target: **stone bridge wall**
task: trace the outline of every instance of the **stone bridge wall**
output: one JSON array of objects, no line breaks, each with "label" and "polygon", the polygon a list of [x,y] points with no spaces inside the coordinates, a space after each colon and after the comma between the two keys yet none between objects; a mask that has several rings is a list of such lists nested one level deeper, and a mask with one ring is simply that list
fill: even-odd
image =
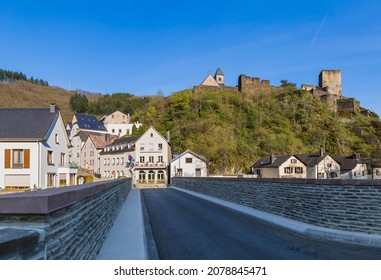
[{"label": "stone bridge wall", "polygon": [[381,234],[381,180],[328,180],[306,179],[262,179],[202,178],[172,178],[172,185],[181,188],[201,193],[288,218],[322,227],[374,234]]},{"label": "stone bridge wall", "polygon": [[131,179],[120,179],[76,186],[5,195],[0,196],[0,259],[58,259],[62,260],[69,259],[75,260],[86,259],[95,259],[119,211],[131,188]]}]

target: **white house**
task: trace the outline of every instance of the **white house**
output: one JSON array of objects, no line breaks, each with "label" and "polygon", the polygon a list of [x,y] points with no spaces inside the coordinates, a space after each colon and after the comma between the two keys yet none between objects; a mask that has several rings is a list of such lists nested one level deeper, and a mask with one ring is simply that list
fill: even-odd
[{"label": "white house", "polygon": [[135,160],[133,170],[134,177],[133,175],[134,184],[141,187],[153,185],[167,185],[169,181],[169,166],[171,158],[171,147],[167,139],[162,136],[152,125],[135,143]]},{"label": "white house", "polygon": [[101,174],[103,178],[132,177],[134,185],[140,187],[147,187],[156,185],[164,186],[168,184],[169,178],[169,164],[171,157],[171,147],[167,141],[155,128],[151,127],[140,136],[124,137],[117,139],[111,144],[106,146],[100,154],[100,158]]},{"label": "white house", "polygon": [[81,164],[81,151],[84,144],[90,134],[94,134],[103,135],[106,141],[108,141],[108,133],[103,123],[98,121],[96,117],[91,115],[81,114],[75,113],[70,126],[68,122],[66,129],[72,128],[71,129],[69,134],[69,138],[71,142],[72,147],[70,151],[70,162],[77,164],[79,167]]},{"label": "white house", "polygon": [[335,158],[336,160],[340,165],[341,175],[341,179],[368,179],[368,177],[367,164],[365,160],[361,159],[359,155],[358,154],[354,154],[350,156],[339,156]]},{"label": "white house", "polygon": [[106,128],[109,134],[115,135],[119,137],[123,136],[124,135],[131,135],[134,124],[136,128],[138,128],[142,125],[139,122],[131,123],[131,119],[129,114],[125,114],[119,111],[115,111],[115,112],[109,115],[102,118],[101,120]]},{"label": "white house", "polygon": [[188,150],[174,157],[171,162],[171,178],[174,177],[208,177],[207,165],[205,157],[197,154],[189,150]]},{"label": "white house", "polygon": [[77,168],[69,164],[69,148],[70,144],[62,118],[60,111],[55,105],[51,105],[50,108],[20,108],[14,109],[0,108],[0,188],[42,188],[55,187],[76,184],[77,172]]},{"label": "white house", "polygon": [[110,144],[107,145],[100,153],[100,173],[102,177],[107,179],[123,177],[132,177],[132,173],[131,169],[133,168],[132,162],[135,156],[135,141],[141,136],[134,136],[130,137],[124,137],[117,139]]},{"label": "white house", "polygon": [[271,156],[266,158],[260,158],[252,165],[251,170],[252,173],[258,175],[258,177],[267,178],[307,178],[307,166],[300,160],[293,155],[281,155],[275,156]]},{"label": "white house", "polygon": [[296,154],[295,156],[305,164],[307,168],[307,178],[327,179],[331,179],[340,178],[340,164],[333,158],[328,154],[324,153],[323,149],[320,149],[319,153],[313,154]]}]

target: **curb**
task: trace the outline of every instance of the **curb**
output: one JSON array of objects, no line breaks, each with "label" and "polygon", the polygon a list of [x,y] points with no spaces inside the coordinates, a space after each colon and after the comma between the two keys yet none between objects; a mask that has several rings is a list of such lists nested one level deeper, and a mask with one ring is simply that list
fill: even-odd
[{"label": "curb", "polygon": [[270,223],[313,238],[358,245],[364,246],[381,248],[381,235],[347,231],[327,228],[312,225],[287,218],[245,206],[235,203],[192,191],[179,188],[177,187],[171,186],[169,187],[209,201],[249,215]]}]

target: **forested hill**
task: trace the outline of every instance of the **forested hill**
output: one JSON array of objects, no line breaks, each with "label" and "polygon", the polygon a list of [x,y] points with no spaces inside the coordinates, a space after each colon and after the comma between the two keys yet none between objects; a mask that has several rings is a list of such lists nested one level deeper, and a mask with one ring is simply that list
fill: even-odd
[{"label": "forested hill", "polygon": [[206,91],[194,93],[191,89],[175,93],[168,97],[161,96],[137,97],[131,94],[119,93],[108,95],[88,94],[84,97],[83,92],[67,91],[57,87],[45,86],[22,80],[0,81],[0,107],[48,107],[50,103],[59,104],[65,122],[70,121],[74,112],[93,114],[99,117],[117,110],[130,114],[133,120],[139,120],[146,128],[152,125],[164,135],[170,130],[172,151],[179,152],[189,149],[206,157],[209,163],[210,173],[227,174],[234,174],[248,171],[251,164],[260,157],[280,154],[317,152],[320,146],[333,155],[348,155],[357,153],[364,157],[381,158],[381,124],[379,118],[374,114],[367,116],[358,113],[348,114],[344,117],[331,110],[329,106],[316,97],[305,91],[298,90],[290,84],[278,92],[248,95],[238,92],[233,93],[228,91],[210,92]]},{"label": "forested hill", "polygon": [[359,114],[350,114],[345,117],[339,116],[317,97],[307,92],[288,87],[284,89],[282,93],[270,93],[247,96],[241,93],[231,93],[227,91],[195,93],[189,90],[176,93],[167,98],[161,97],[153,97],[133,116],[147,126],[154,125],[164,136],[167,130],[171,130],[171,138],[172,150],[176,152],[188,149],[206,156],[209,162],[211,173],[228,174],[234,174],[248,171],[250,166],[257,158],[280,154],[317,152],[322,145],[327,152],[336,155],[347,155],[358,152],[362,157],[380,157],[381,125],[377,115],[366,116]]}]

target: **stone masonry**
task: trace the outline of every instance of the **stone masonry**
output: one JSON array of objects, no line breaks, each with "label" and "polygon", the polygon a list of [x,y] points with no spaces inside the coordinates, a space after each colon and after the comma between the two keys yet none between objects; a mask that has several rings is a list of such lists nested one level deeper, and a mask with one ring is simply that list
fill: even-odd
[{"label": "stone masonry", "polygon": [[329,180],[307,179],[249,179],[213,178],[172,178],[172,185],[181,188],[201,193],[288,218],[313,225],[334,229],[373,234],[381,234],[381,183],[373,180]]},{"label": "stone masonry", "polygon": [[119,211],[131,188],[131,179],[122,179],[95,183],[85,185],[6,195],[0,197],[0,259],[47,259],[72,260],[95,259]]}]

